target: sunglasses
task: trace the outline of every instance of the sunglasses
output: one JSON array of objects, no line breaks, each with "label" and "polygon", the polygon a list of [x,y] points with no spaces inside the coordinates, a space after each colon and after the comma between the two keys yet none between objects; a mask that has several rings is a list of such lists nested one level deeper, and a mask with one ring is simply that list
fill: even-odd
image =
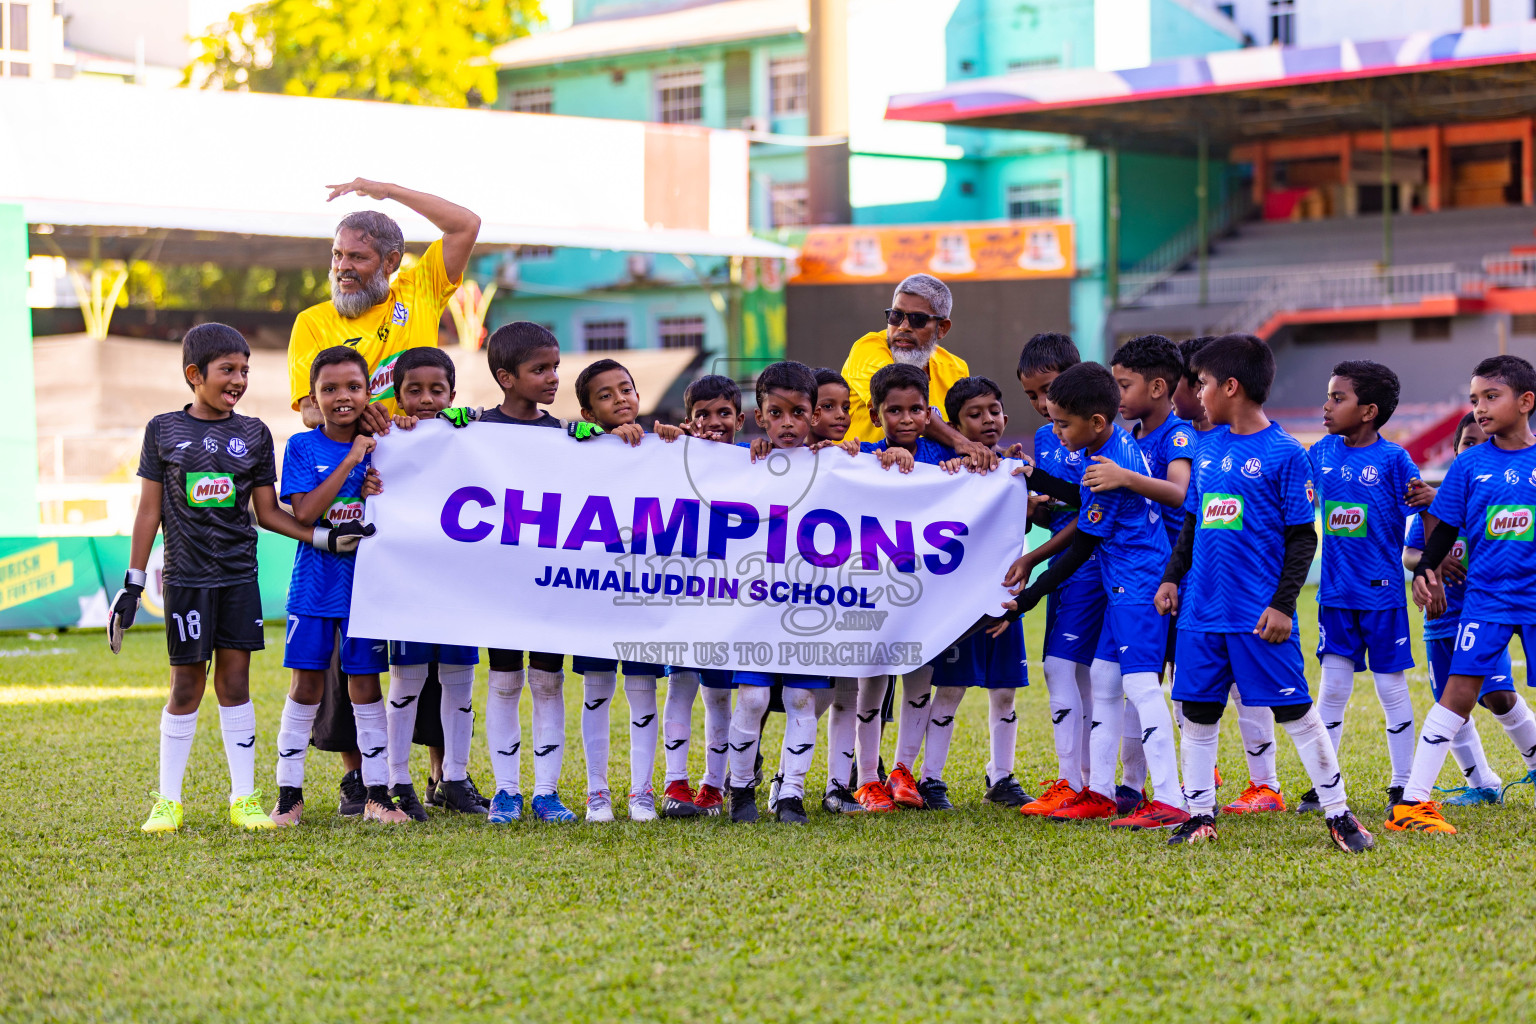
[{"label": "sunglasses", "polygon": [[904,318],[911,327],[916,330],[922,330],[932,321],[939,321],[946,318],[932,314],[917,312],[910,312],[894,309],[885,309],[886,322],[893,327],[900,327]]}]

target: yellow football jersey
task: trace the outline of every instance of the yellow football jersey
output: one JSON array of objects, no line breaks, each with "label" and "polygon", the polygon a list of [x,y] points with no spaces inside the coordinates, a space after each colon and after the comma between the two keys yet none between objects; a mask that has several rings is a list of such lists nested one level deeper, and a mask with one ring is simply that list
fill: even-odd
[{"label": "yellow football jersey", "polygon": [[338,344],[353,347],[362,354],[370,366],[370,401],[386,403],[391,415],[396,411],[393,375],[393,364],[400,353],[407,348],[437,346],[439,323],[447,302],[462,282],[447,280],[440,240],[432,243],[417,264],[398,273],[385,300],[354,319],[341,318],[330,300],[303,310],[297,317],[291,334],[288,357],[292,409],[298,410],[301,399],[310,394],[309,372],[314,356],[324,349]]},{"label": "yellow football jersey", "polygon": [[[850,388],[850,434],[862,441],[876,443],[885,438],[882,429],[871,421],[869,410],[871,380],[876,371],[893,363],[885,330],[866,334],[854,343],[841,371]],[[944,416],[945,398],[950,387],[958,380],[969,375],[968,365],[964,360],[941,347],[937,346],[926,368],[930,378],[929,402]]]}]

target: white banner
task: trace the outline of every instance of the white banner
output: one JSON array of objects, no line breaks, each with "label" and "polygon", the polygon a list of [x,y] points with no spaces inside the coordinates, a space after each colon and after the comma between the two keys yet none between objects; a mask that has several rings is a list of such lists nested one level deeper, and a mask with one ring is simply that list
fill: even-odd
[{"label": "white banner", "polygon": [[1007,595],[999,580],[1025,543],[1027,502],[1024,480],[1006,472],[950,475],[921,464],[910,475],[880,468],[876,457],[831,450],[785,450],[753,465],[745,448],[688,439],[669,444],[649,433],[637,449],[608,436],[580,443],[557,430],[477,423],[456,431],[446,423],[430,422],[382,437],[374,456],[385,492],[367,503],[377,534],[359,545],[350,622],[352,635],[382,639],[531,650],[695,667],[847,676],[906,671],[936,657],[983,614],[996,614]]}]

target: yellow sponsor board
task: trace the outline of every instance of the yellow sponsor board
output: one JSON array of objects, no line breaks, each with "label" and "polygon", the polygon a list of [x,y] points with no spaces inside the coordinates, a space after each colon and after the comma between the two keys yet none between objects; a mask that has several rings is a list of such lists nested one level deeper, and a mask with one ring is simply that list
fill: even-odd
[{"label": "yellow sponsor board", "polygon": [[57,543],[50,542],[9,554],[0,560],[0,611],[73,587],[74,582],[74,561],[59,561]]}]

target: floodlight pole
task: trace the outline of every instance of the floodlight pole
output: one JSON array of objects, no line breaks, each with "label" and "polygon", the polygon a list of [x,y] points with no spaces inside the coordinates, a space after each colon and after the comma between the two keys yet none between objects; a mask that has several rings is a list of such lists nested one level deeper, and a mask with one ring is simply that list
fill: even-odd
[{"label": "floodlight pole", "polygon": [[1208,253],[1210,228],[1208,203],[1209,181],[1209,147],[1207,130],[1202,122],[1198,133],[1197,156],[1197,182],[1195,191],[1197,202],[1197,259],[1199,283],[1199,305],[1204,306],[1208,300]]},{"label": "floodlight pole", "polygon": [[1105,258],[1106,306],[1111,311],[1118,308],[1119,290],[1120,224],[1121,217],[1119,183],[1118,146],[1112,143],[1106,148],[1106,201],[1107,213]]},{"label": "floodlight pole", "polygon": [[[1382,105],[1382,141],[1383,237],[1382,264],[1384,272],[1391,270],[1393,259],[1393,212],[1391,114],[1390,101],[1384,101]],[[1390,293],[1390,279],[1386,277],[1385,281]]]}]

